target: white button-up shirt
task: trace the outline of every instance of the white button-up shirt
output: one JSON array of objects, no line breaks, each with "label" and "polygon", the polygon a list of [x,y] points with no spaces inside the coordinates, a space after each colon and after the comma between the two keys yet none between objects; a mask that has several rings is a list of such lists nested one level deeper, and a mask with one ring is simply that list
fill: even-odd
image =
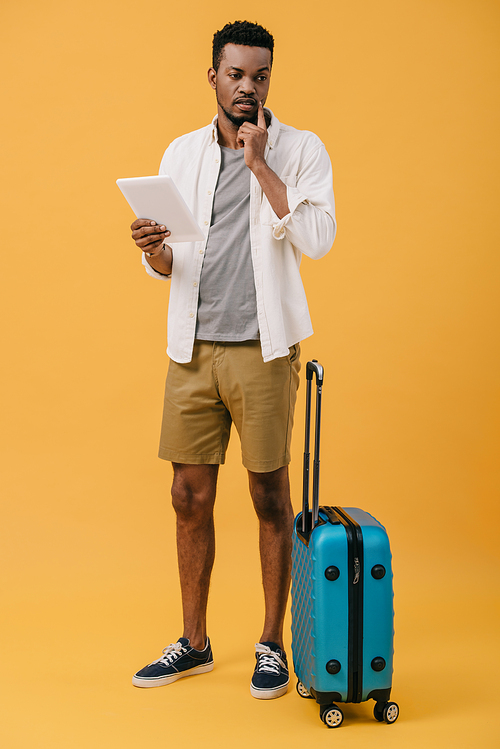
[{"label": "white button-up shirt", "polygon": [[[268,109],[271,118],[265,154],[267,164],[287,186],[288,214],[280,220],[275,214],[258,181],[252,172],[250,187],[250,236],[261,347],[264,362],[287,355],[290,346],[310,336],[313,332],[305,294],[299,270],[302,253],[312,258],[321,258],[329,251],[335,238],[336,228],[331,162],[324,146],[316,135],[281,124]],[[205,239],[195,242],[173,243],[172,276],[159,275],[149,264],[143,252],[143,263],[149,275],[162,280],[171,279],[168,319],[168,356],[177,362],[186,363],[191,360],[195,333],[200,279],[212,213],[212,205],[220,168],[220,148],[218,143],[217,120],[215,116],[212,124],[174,140],[166,150],[160,166],[160,174],[167,174],[172,178],[205,235]]]}]

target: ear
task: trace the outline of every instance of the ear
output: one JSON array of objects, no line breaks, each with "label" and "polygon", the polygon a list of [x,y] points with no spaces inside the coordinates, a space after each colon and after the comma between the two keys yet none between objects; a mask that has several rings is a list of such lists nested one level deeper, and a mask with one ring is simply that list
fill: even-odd
[{"label": "ear", "polygon": [[215,90],[216,88],[216,80],[217,74],[214,68],[210,68],[207,73],[208,77],[208,81],[211,87]]}]

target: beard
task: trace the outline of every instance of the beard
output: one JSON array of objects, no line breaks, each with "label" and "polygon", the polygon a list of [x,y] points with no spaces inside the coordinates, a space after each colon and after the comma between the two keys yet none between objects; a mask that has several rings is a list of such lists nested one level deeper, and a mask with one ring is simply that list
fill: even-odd
[{"label": "beard", "polygon": [[224,113],[226,117],[232,124],[238,128],[243,124],[247,122],[257,125],[258,112],[252,115],[234,115],[223,106],[220,101],[216,92],[217,103],[220,107]]}]

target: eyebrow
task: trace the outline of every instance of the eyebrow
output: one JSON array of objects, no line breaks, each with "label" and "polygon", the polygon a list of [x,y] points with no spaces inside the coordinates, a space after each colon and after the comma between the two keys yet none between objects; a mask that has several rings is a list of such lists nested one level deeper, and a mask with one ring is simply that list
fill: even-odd
[{"label": "eyebrow", "polygon": [[[230,66],[229,65],[228,70],[234,70],[238,72],[244,73],[245,71],[242,69],[234,66]],[[269,70],[269,66],[264,66],[260,68],[255,72],[260,72],[262,71]]]}]

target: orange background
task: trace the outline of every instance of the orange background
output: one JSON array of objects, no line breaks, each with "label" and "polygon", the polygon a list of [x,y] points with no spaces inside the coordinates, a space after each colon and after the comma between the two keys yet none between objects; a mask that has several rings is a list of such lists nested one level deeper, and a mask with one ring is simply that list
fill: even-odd
[{"label": "orange background", "polygon": [[[5,749],[157,746],[296,747],[305,745],[350,747],[499,747],[497,675],[500,664],[498,628],[499,267],[498,236],[499,113],[498,92],[500,8],[487,0],[423,0],[270,4],[258,0],[236,12],[233,4],[143,2],[22,0],[4,3],[0,28],[2,124],[2,409],[3,581],[1,743]],[[235,437],[222,473],[217,508],[218,550],[210,609],[210,630],[217,666],[213,673],[159,690],[132,689],[130,677],[181,632],[172,512],[169,506],[170,466],[156,458],[166,357],[164,352],[168,285],[147,278],[128,231],[133,216],[115,184],[116,177],[155,174],[164,149],[174,137],[209,123],[216,109],[206,78],[213,31],[238,17],[261,22],[276,35],[275,65],[268,104],[281,121],[316,132],[326,144],[334,166],[339,232],[332,252],[321,261],[304,260],[303,273],[316,333],[302,345],[304,359],[317,357],[325,367],[322,501],[364,507],[387,525],[393,546],[396,598],[395,697],[402,714],[395,726],[376,725],[369,705],[347,706],[345,725],[333,736],[320,722],[315,707],[291,691],[283,700],[263,703],[250,698],[248,687],[262,615],[256,529]],[[298,405],[291,472],[295,507],[299,508],[304,388]]]}]

